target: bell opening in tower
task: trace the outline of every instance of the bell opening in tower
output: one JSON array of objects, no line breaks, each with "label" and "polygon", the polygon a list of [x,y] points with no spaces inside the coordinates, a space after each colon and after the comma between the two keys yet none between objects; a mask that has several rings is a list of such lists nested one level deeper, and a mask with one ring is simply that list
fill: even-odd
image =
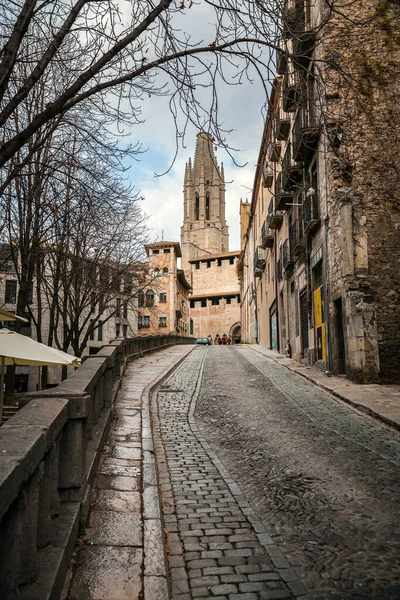
[{"label": "bell opening in tower", "polygon": [[200,216],[199,210],[200,212],[200,205],[199,196],[196,192],[195,201],[195,220],[199,220],[199,214]]},{"label": "bell opening in tower", "polygon": [[206,198],[206,220],[209,220],[210,218],[210,196],[208,192],[207,191]]}]

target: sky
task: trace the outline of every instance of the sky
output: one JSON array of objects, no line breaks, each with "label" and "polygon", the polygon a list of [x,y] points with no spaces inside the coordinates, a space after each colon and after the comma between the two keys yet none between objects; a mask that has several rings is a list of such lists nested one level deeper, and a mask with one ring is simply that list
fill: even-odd
[{"label": "sky", "polygon": [[[183,185],[185,164],[194,153],[197,130],[193,127],[189,128],[184,141],[185,147],[180,147],[175,161],[173,163],[176,147],[175,126],[168,107],[168,98],[152,96],[146,100],[142,110],[143,124],[135,125],[131,132],[130,141],[134,142],[139,141],[147,151],[139,157],[139,161],[132,161],[127,177],[143,197],[142,208],[149,217],[150,237],[152,241],[161,240],[180,241],[180,229],[183,223]],[[218,164],[224,163],[226,186],[226,216],[229,227],[229,246],[231,250],[240,249],[240,226],[239,215],[240,199],[251,201],[251,193],[263,130],[262,108],[265,102],[265,92],[259,80],[255,76],[254,83],[247,81],[242,85],[218,87],[219,118],[226,130],[232,130],[227,137],[229,146],[239,150],[234,155],[235,161],[243,167],[236,166],[226,151],[220,148],[216,150]],[[193,6],[190,17],[198,39],[212,39],[213,24],[209,20],[214,15],[204,3]],[[156,175],[164,172],[170,168],[168,173],[160,177]],[[187,19],[184,28],[189,28]]]}]

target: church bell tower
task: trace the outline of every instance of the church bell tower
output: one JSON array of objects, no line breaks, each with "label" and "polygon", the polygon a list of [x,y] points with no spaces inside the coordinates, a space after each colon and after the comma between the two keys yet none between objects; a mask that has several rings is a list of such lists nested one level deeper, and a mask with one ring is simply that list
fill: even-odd
[{"label": "church bell tower", "polygon": [[190,157],[185,169],[184,188],[184,221],[181,232],[182,267],[187,274],[190,270],[189,260],[208,254],[225,253],[229,251],[229,239],[228,226],[225,219],[225,186],[223,165],[219,166],[213,150],[212,138],[209,134],[202,132],[197,135],[193,166]]}]

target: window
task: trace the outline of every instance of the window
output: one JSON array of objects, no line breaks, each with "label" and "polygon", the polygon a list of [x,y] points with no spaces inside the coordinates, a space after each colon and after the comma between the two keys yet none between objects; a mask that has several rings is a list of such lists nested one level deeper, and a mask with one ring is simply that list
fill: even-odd
[{"label": "window", "polygon": [[116,336],[117,338],[120,337],[120,330],[121,328],[120,323],[116,323]]},{"label": "window", "polygon": [[138,303],[139,307],[143,307],[145,304],[145,295],[143,291],[141,290],[140,289],[138,296]]},{"label": "window", "polygon": [[126,338],[127,336],[127,325],[125,324],[122,329],[123,331],[123,337]]},{"label": "window", "polygon": [[206,220],[209,220],[210,218],[210,196],[208,192],[207,191],[206,198],[206,205],[205,209],[206,211]]},{"label": "window", "polygon": [[190,300],[190,308],[193,308],[191,309],[195,308],[195,302],[194,300]]},{"label": "window", "polygon": [[159,327],[167,327],[167,317],[159,317]]},{"label": "window", "polygon": [[158,277],[160,273],[160,269],[159,268],[155,268],[153,272],[155,277]]},{"label": "window", "polygon": [[159,295],[159,301],[160,303],[164,303],[167,302],[167,293],[165,292],[161,292]]},{"label": "window", "polygon": [[170,254],[171,251],[170,248],[165,248],[163,251],[164,254]]},{"label": "window", "polygon": [[226,300],[226,304],[231,304],[231,297],[227,297]]},{"label": "window", "polygon": [[198,270],[200,269],[200,262],[196,262],[195,265],[195,269]]},{"label": "window", "polygon": [[210,268],[211,266],[211,261],[207,261],[207,268]]},{"label": "window", "polygon": [[103,322],[101,321],[99,321],[98,332],[98,341],[103,341]]},{"label": "window", "polygon": [[212,305],[219,305],[219,298],[212,298]]},{"label": "window", "polygon": [[124,281],[124,294],[129,295],[133,292],[132,291],[133,279],[131,275],[126,275]]},{"label": "window", "polygon": [[207,306],[206,301],[206,299],[202,299],[201,302],[201,307],[203,308]]},{"label": "window", "polygon": [[150,316],[139,314],[138,321],[138,328],[140,329],[145,328],[149,328],[150,326]]},{"label": "window", "polygon": [[230,265],[233,265],[234,263],[234,257],[230,257],[229,260]]},{"label": "window", "polygon": [[126,300],[123,305],[123,318],[127,319],[126,318],[128,317],[128,303]]},{"label": "window", "polygon": [[90,338],[88,339],[93,340],[94,340],[94,332],[93,328],[94,324],[94,320],[91,319],[89,322]]},{"label": "window", "polygon": [[159,249],[155,249],[157,250],[153,250],[152,253],[153,254],[157,255],[158,253],[159,255],[160,251]]},{"label": "window", "polygon": [[103,288],[107,287],[108,285],[109,275],[108,268],[106,267],[101,267],[99,273],[100,283]]},{"label": "window", "polygon": [[0,246],[0,271],[7,272],[16,272],[15,264],[14,259],[15,258],[17,261],[16,251],[14,248],[14,258],[13,259],[13,252],[10,246],[5,244]]},{"label": "window", "polygon": [[6,280],[5,293],[5,303],[8,304],[15,304],[16,302],[17,286],[17,281],[15,280]]},{"label": "window", "polygon": [[196,192],[195,199],[195,220],[199,220],[199,207],[200,209],[199,202],[199,196]]},{"label": "window", "polygon": [[163,274],[165,275],[169,273],[167,272],[169,272],[167,267],[164,267],[163,270]]},{"label": "window", "polygon": [[152,290],[148,290],[146,294],[146,306],[151,307],[155,306],[154,305],[154,293]]},{"label": "window", "polygon": [[96,308],[97,301],[95,292],[92,292],[90,296],[90,306],[91,312],[95,312]]},{"label": "window", "polygon": [[116,311],[115,315],[116,317],[120,317],[121,309],[121,300],[122,299],[118,298],[116,300]]},{"label": "window", "polygon": [[218,267],[222,266],[222,259],[218,259],[217,262]]}]

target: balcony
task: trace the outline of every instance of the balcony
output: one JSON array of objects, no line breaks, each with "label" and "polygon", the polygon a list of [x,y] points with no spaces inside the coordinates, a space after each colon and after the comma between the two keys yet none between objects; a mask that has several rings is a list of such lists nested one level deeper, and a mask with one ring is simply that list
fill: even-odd
[{"label": "balcony", "polygon": [[292,50],[294,58],[294,62],[303,67],[307,65],[311,54],[315,46],[316,40],[316,34],[315,30],[311,28],[309,22],[307,24],[303,1],[295,4],[295,6],[284,8],[282,15],[282,37],[286,39],[291,39],[293,46]]},{"label": "balcony", "polygon": [[299,4],[295,4],[297,5],[291,7],[285,6],[282,12],[282,37],[285,39],[290,39],[294,40],[301,34],[304,29],[305,21],[304,8]]},{"label": "balcony", "polygon": [[318,196],[316,191],[310,188],[307,193],[306,197],[303,204],[303,212],[304,232],[305,234],[312,233],[320,226],[320,221],[318,207]]},{"label": "balcony", "polygon": [[287,60],[287,56],[286,52],[282,48],[278,48],[276,51],[276,68],[277,72],[279,75],[283,75],[286,71],[288,62]]},{"label": "balcony", "polygon": [[299,106],[293,128],[293,157],[295,161],[305,161],[309,160],[317,148],[319,136],[320,127],[315,116],[314,107]]},{"label": "balcony", "polygon": [[290,240],[286,239],[283,245],[282,250],[282,264],[284,275],[287,277],[289,277],[293,271],[294,261],[292,257],[290,245]]},{"label": "balcony", "polygon": [[298,185],[302,178],[302,167],[301,163],[297,164],[293,161],[292,154],[292,145],[289,141],[283,158],[282,167],[282,188],[285,190],[291,190],[295,189]]},{"label": "balcony", "polygon": [[295,36],[293,40],[293,51],[294,61],[295,65],[298,65],[303,68],[307,66],[309,62],[312,53],[316,44],[316,34],[315,30],[311,29],[305,29]]},{"label": "balcony", "polygon": [[274,209],[273,200],[271,200],[268,210],[267,223],[268,228],[271,229],[275,230],[279,230],[282,224],[283,220],[283,215]]},{"label": "balcony", "polygon": [[276,180],[275,185],[275,197],[276,201],[275,205],[277,210],[282,211],[286,210],[290,207],[288,206],[293,200],[293,193],[294,192],[282,189],[282,185],[281,181],[282,177],[282,173],[279,173]]},{"label": "balcony", "polygon": [[267,152],[268,157],[270,161],[271,162],[275,162],[273,163],[279,162],[280,159],[282,146],[280,142],[272,138],[269,142]]},{"label": "balcony", "polygon": [[269,229],[267,220],[266,220],[262,226],[261,235],[262,246],[264,249],[267,248],[272,248],[274,244],[274,232]]},{"label": "balcony", "polygon": [[285,112],[293,112],[297,105],[300,100],[300,91],[298,82],[297,77],[287,71],[284,77],[282,92],[283,108]]},{"label": "balcony", "polygon": [[274,177],[274,172],[270,165],[269,165],[267,161],[264,161],[262,173],[262,183],[264,188],[269,188],[272,186]]},{"label": "balcony", "polygon": [[278,140],[287,140],[290,132],[290,128],[291,124],[290,118],[286,117],[282,117],[279,108],[276,114],[276,124],[275,128],[276,132],[276,136]]},{"label": "balcony", "polygon": [[282,263],[280,258],[277,262],[276,267],[276,272],[277,280],[279,283],[282,279]]},{"label": "balcony", "polygon": [[303,224],[301,219],[298,219],[289,225],[289,239],[292,257],[297,260],[302,254],[305,248],[303,230]]},{"label": "balcony", "polygon": [[254,262],[254,273],[255,277],[261,277],[266,264],[265,251],[261,246],[258,246],[255,251]]}]

